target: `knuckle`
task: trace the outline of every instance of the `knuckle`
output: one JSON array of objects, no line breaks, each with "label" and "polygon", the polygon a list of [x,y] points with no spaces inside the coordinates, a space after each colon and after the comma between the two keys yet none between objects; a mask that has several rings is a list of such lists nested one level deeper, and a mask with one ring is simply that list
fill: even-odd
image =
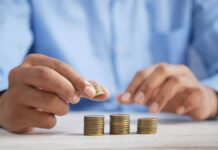
[{"label": "knuckle", "polygon": [[170,77],[169,76],[169,80],[173,83],[180,83],[181,82],[181,78],[179,76],[173,75]]},{"label": "knuckle", "polygon": [[200,95],[202,93],[202,89],[199,87],[189,87],[189,90],[190,94],[195,93],[195,94]]},{"label": "knuckle", "polygon": [[28,54],[23,63],[24,64],[31,65],[34,59],[35,60],[41,61],[40,60],[45,57],[45,55],[41,54]]},{"label": "knuckle", "polygon": [[8,76],[9,80],[9,81],[14,79],[20,71],[20,67],[16,67],[11,70],[10,71]]},{"label": "knuckle", "polygon": [[27,55],[27,56],[25,60],[25,62],[30,62],[32,60],[36,59],[40,57],[40,54],[31,54]]},{"label": "knuckle", "polygon": [[26,58],[26,60],[30,60],[35,58],[37,54],[28,54]]},{"label": "knuckle", "polygon": [[45,55],[39,54],[28,54],[26,58],[27,61],[40,58],[44,56]]},{"label": "knuckle", "polygon": [[158,72],[165,73],[167,71],[168,65],[169,64],[164,63],[160,63],[157,67],[156,69]]},{"label": "knuckle", "polygon": [[41,78],[45,80],[45,81],[50,80],[53,75],[54,77],[54,71],[53,71],[50,69],[44,68],[42,67],[38,69],[38,74],[40,79]]},{"label": "knuckle", "polygon": [[64,72],[66,69],[65,70],[66,66],[64,63],[57,61],[55,61],[54,64],[54,68],[57,70],[59,70],[59,72]]},{"label": "knuckle", "polygon": [[177,66],[184,72],[189,72],[189,68],[185,65],[182,64]]},{"label": "knuckle", "polygon": [[167,73],[168,68],[167,70],[168,66],[168,65],[164,63],[160,63],[162,64],[159,64],[155,70],[157,72],[161,74],[163,74]]},{"label": "knuckle", "polygon": [[44,123],[44,125],[46,129],[50,129],[54,127],[55,126],[57,121],[55,117],[53,116],[47,116],[49,117],[45,118]]},{"label": "knuckle", "polygon": [[142,78],[146,75],[145,74],[144,70],[141,70],[137,72],[135,76],[138,78]]}]

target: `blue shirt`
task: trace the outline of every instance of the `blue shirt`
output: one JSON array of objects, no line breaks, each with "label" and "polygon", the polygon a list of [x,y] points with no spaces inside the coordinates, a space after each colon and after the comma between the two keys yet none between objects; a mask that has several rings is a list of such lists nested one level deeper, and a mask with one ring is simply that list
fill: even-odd
[{"label": "blue shirt", "polygon": [[92,109],[113,111],[116,110],[128,110],[132,109],[141,110],[145,109],[136,105],[126,106],[122,106],[115,101],[114,96],[125,89],[132,78],[138,70],[156,63],[165,62],[173,64],[184,64],[190,67],[201,82],[217,91],[218,91],[218,0],[51,0],[33,0],[29,1],[25,0],[0,0],[0,91],[6,89],[8,85],[7,77],[9,70],[20,64],[25,57],[29,52],[40,53],[56,58],[69,64],[83,76],[87,79],[94,79],[109,89],[111,94],[109,101],[102,103],[82,100],[80,104],[74,106],[74,109]]}]

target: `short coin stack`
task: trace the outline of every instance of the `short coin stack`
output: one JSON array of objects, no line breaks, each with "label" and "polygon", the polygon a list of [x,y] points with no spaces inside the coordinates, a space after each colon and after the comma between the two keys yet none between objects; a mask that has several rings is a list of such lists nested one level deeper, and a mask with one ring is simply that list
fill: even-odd
[{"label": "short coin stack", "polygon": [[116,135],[129,134],[130,128],[130,116],[126,114],[112,114],[114,115],[110,115],[110,134]]},{"label": "short coin stack", "polygon": [[94,87],[96,91],[96,95],[94,96],[98,96],[104,94],[104,90],[103,86],[102,86],[98,84],[94,85]]},{"label": "short coin stack", "polygon": [[84,135],[89,136],[99,136],[104,134],[104,116],[100,115],[88,115],[90,116],[85,116],[84,119]]},{"label": "short coin stack", "polygon": [[140,118],[138,119],[137,130],[137,134],[155,134],[157,131],[157,119],[155,118]]}]

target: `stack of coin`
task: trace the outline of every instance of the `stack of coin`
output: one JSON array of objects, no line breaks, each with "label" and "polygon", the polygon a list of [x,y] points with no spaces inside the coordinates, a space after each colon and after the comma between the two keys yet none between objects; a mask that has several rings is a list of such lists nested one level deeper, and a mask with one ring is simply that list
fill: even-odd
[{"label": "stack of coin", "polygon": [[125,134],[129,134],[130,126],[130,116],[126,114],[112,114],[114,115],[110,115],[110,134],[118,135]]},{"label": "stack of coin", "polygon": [[84,119],[84,135],[91,136],[99,136],[104,134],[104,116],[100,115],[88,115],[90,116],[85,116]]},{"label": "stack of coin", "polygon": [[137,130],[137,134],[155,134],[157,131],[157,119],[155,118],[140,118],[138,119]]},{"label": "stack of coin", "polygon": [[104,94],[104,90],[103,86],[97,84],[95,85],[94,86],[94,87],[96,91],[96,95],[94,96],[98,96]]}]

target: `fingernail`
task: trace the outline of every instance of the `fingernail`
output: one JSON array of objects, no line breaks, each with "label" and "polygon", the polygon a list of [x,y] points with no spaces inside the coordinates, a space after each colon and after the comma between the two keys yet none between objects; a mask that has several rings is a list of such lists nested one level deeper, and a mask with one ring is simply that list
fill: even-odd
[{"label": "fingernail", "polygon": [[142,101],[143,101],[145,96],[144,95],[142,92],[138,92],[134,98],[134,100],[135,102],[140,104],[141,102]]},{"label": "fingernail", "polygon": [[87,96],[91,98],[94,97],[96,92],[95,89],[89,86],[86,86],[84,90],[84,92]]},{"label": "fingernail", "polygon": [[80,98],[80,97],[76,95],[69,101],[73,104],[75,104],[79,102]]},{"label": "fingernail", "polygon": [[184,114],[185,108],[182,106],[180,106],[177,110],[177,114]]},{"label": "fingernail", "polygon": [[124,94],[121,98],[121,99],[123,102],[127,102],[129,99],[131,95],[129,92],[128,92],[124,93]]},{"label": "fingernail", "polygon": [[155,102],[151,104],[150,109],[149,107],[150,112],[156,113],[158,111],[159,107],[158,103],[156,102]]}]

